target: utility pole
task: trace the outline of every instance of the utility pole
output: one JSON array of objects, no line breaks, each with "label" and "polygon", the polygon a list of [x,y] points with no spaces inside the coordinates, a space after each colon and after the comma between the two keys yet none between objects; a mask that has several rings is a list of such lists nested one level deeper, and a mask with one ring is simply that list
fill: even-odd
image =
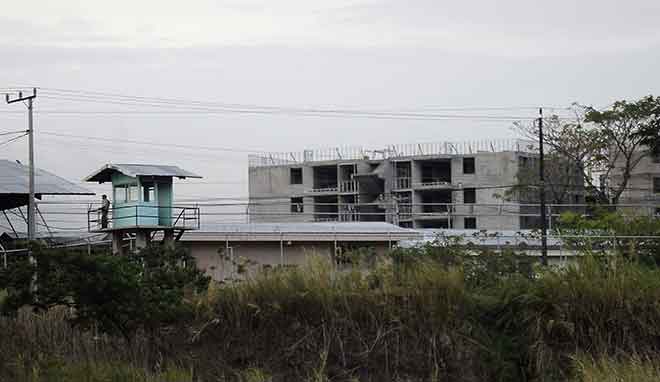
[{"label": "utility pole", "polygon": [[541,261],[544,266],[548,265],[547,250],[547,222],[546,211],[544,165],[543,118],[543,112],[542,108],[539,108],[539,158],[540,200],[541,232],[541,240],[542,250]]},{"label": "utility pole", "polygon": [[28,210],[28,240],[31,241],[35,240],[36,232],[36,211],[35,188],[35,177],[34,154],[34,138],[33,115],[33,100],[37,97],[37,92],[36,88],[33,88],[32,95],[24,96],[22,92],[18,91],[18,98],[10,99],[9,94],[6,94],[6,101],[8,104],[27,101],[28,115],[28,127],[29,149],[29,187]]}]

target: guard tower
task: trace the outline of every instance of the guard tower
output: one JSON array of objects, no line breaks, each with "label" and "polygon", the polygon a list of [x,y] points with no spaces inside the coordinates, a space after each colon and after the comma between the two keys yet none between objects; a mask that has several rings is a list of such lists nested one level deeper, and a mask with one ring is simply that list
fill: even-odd
[{"label": "guard tower", "polygon": [[107,164],[86,178],[85,181],[103,183],[112,182],[112,193],[108,193],[108,197],[111,201],[111,207],[105,219],[100,208],[89,208],[88,213],[88,232],[112,233],[113,254],[125,254],[128,250],[124,244],[124,239],[135,239],[135,249],[143,248],[149,244],[155,234],[162,230],[164,241],[177,241],[185,231],[199,229],[200,223],[200,212],[198,206],[173,206],[173,178],[202,178],[195,174],[174,166],[131,164]]}]

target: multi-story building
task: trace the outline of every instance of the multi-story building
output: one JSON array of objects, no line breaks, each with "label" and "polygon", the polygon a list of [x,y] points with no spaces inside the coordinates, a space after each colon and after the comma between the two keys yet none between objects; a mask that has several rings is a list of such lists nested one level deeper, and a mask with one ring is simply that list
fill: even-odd
[{"label": "multi-story building", "polygon": [[249,173],[250,221],[255,222],[369,221],[385,221],[411,228],[519,229],[521,224],[520,205],[516,202],[506,201],[501,197],[508,187],[515,184],[519,166],[535,154],[529,143],[517,140],[497,140],[465,143],[391,145],[382,150],[366,150],[358,148],[350,148],[256,155],[250,157]]}]

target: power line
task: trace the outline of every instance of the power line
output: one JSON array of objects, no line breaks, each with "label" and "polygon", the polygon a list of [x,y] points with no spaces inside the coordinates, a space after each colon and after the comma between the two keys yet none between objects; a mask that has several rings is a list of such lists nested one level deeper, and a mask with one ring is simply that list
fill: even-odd
[{"label": "power line", "polygon": [[[107,115],[188,115],[192,114],[209,116],[214,115],[239,114],[268,115],[278,115],[304,117],[319,117],[367,119],[380,120],[436,121],[458,121],[456,120],[473,121],[513,122],[524,120],[532,121],[535,118],[524,116],[465,115],[446,114],[442,115],[438,114],[431,114],[427,115],[421,114],[383,113],[378,114],[370,113],[353,113],[329,111],[325,112],[272,112],[260,110],[205,110],[201,111],[191,110],[179,110],[175,111],[167,110],[160,111],[142,110],[45,110],[36,110],[35,113],[55,116],[60,115],[86,116]],[[15,111],[2,111],[2,113],[15,114]]]},{"label": "power line", "polygon": [[12,135],[24,133],[28,133],[28,130],[21,130],[17,131],[5,132],[0,133],[0,136]]},{"label": "power line", "polygon": [[188,149],[204,150],[209,151],[219,151],[243,153],[259,153],[264,151],[221,147],[206,146],[192,145],[188,145],[168,143],[157,143],[146,141],[111,138],[104,138],[89,136],[67,134],[42,131],[41,134],[60,137],[81,139],[94,141],[115,143],[118,142],[131,144],[152,146],[169,147]]},{"label": "power line", "polygon": [[[280,106],[233,103],[206,101],[198,101],[184,99],[127,95],[115,93],[57,88],[42,88],[46,92],[61,96],[82,99],[88,99],[90,95],[98,99],[104,99],[126,101],[132,101],[146,103],[158,103],[178,105],[212,106],[216,107],[245,108],[276,110],[317,111],[329,108],[296,108]],[[536,110],[539,106],[489,106],[485,107],[465,106],[439,106],[435,105],[420,108],[400,109],[395,110],[400,112],[404,111],[433,110],[453,111],[462,110],[468,111],[471,110]],[[392,112],[393,110],[383,109],[373,109],[368,112]],[[547,106],[545,107],[556,109],[570,109],[570,108],[558,106]],[[353,109],[339,109],[342,111],[361,111]]]},{"label": "power line", "polygon": [[3,146],[8,144],[19,139],[24,137],[28,135],[28,133],[23,133],[23,134],[17,137],[12,138],[2,142],[0,142],[0,146]]},{"label": "power line", "polygon": [[[78,102],[104,103],[128,106],[154,107],[159,108],[167,107],[179,109],[158,111],[148,110],[81,110],[70,111],[64,110],[40,110],[39,113],[84,115],[91,114],[186,114],[194,113],[211,114],[233,113],[270,115],[277,114],[319,117],[359,118],[378,119],[410,119],[433,120],[459,119],[480,120],[510,121],[534,119],[526,116],[437,114],[425,112],[414,112],[398,110],[375,110],[317,107],[284,107],[280,106],[209,102],[153,97],[144,97],[103,92],[52,88],[43,88],[44,97],[56,100]],[[528,107],[445,107],[444,111],[495,110],[524,110]],[[438,107],[434,110],[443,110]]]}]

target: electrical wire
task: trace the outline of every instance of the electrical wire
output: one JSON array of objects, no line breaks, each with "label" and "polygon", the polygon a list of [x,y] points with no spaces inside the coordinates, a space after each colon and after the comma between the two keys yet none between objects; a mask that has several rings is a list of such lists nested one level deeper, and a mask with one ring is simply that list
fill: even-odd
[{"label": "electrical wire", "polygon": [[81,139],[100,142],[121,143],[125,143],[139,145],[156,146],[160,147],[175,148],[191,149],[211,151],[220,151],[242,153],[259,153],[264,151],[256,150],[250,150],[233,148],[208,146],[190,145],[167,143],[158,143],[146,141],[111,138],[104,138],[89,136],[59,133],[48,131],[40,131],[39,133],[41,134],[60,137]]},{"label": "electrical wire", "polygon": [[[425,112],[415,112],[396,110],[375,110],[336,108],[308,107],[289,107],[196,101],[168,98],[148,97],[102,92],[52,88],[41,88],[40,97],[66,102],[81,102],[114,104],[135,107],[149,107],[175,109],[154,111],[148,110],[37,110],[38,113],[83,115],[92,114],[186,114],[192,113],[211,114],[219,114],[230,113],[271,115],[276,114],[321,117],[358,118],[379,119],[458,120],[474,120],[513,121],[535,119],[527,116],[438,114]],[[444,111],[457,110],[467,111],[486,110],[524,110],[530,107],[445,107]]]},{"label": "electrical wire", "polygon": [[4,132],[0,133],[0,136],[12,135],[24,133],[28,133],[30,131],[28,130],[20,130],[18,131]]},{"label": "electrical wire", "polygon": [[[231,108],[248,108],[274,110],[317,111],[328,108],[289,108],[281,106],[229,103],[206,101],[196,101],[172,98],[150,97],[103,92],[68,89],[56,88],[42,88],[42,92],[51,93],[56,96],[71,97],[79,100],[90,99],[92,97],[110,100],[132,101],[146,103],[160,103],[174,105],[184,105],[207,106]],[[538,110],[538,106],[477,107],[472,106],[464,107],[434,106],[428,106],[423,108],[411,109],[399,109],[394,111],[430,110],[456,111],[483,110]],[[379,109],[377,110],[369,110],[368,112],[391,112],[394,110]],[[559,109],[571,109],[569,108],[554,106],[542,106],[540,107]],[[353,109],[338,109],[341,111],[360,111]]]},{"label": "electrical wire", "polygon": [[21,135],[2,142],[0,142],[0,146],[3,146],[8,144],[19,139],[24,137],[28,135],[28,133],[25,133]]}]

